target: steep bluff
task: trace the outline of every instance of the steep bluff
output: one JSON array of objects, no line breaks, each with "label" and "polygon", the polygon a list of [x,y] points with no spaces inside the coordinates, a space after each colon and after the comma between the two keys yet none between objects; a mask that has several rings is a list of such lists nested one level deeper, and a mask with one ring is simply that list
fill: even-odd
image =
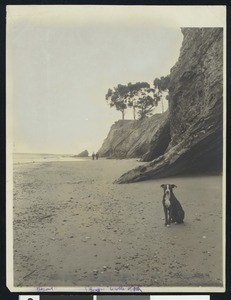
[{"label": "steep bluff", "polygon": [[147,119],[141,120],[120,120],[116,122],[112,126],[107,137],[104,142],[99,152],[100,156],[105,156],[109,158],[133,158],[138,157],[145,161],[149,161],[163,154],[168,146],[170,139],[169,114],[166,112],[162,114],[156,114],[151,117]]},{"label": "steep bluff", "polygon": [[139,167],[124,174],[117,180],[117,183],[126,183],[139,181],[154,178],[158,178],[193,172],[201,173],[202,172],[222,170],[222,152],[223,130],[223,32],[222,28],[182,28],[182,33],[184,37],[178,61],[170,72],[169,101],[169,111],[170,141],[165,152],[151,162]]}]

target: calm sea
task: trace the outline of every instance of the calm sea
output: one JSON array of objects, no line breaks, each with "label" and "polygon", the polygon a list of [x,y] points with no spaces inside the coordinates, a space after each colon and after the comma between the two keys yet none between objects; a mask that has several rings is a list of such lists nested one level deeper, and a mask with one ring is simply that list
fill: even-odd
[{"label": "calm sea", "polygon": [[72,155],[60,154],[44,154],[24,153],[14,153],[13,156],[13,163],[31,163],[42,162],[61,161],[86,161],[90,159],[88,156],[88,158],[84,158],[74,157]]}]

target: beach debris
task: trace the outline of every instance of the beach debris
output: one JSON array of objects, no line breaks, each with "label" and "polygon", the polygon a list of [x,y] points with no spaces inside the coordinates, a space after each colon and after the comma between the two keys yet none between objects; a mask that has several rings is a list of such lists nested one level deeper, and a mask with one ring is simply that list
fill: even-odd
[{"label": "beach debris", "polygon": [[207,237],[205,236],[201,237],[205,239]]},{"label": "beach debris", "polygon": [[73,238],[75,236],[72,235],[68,238]]},{"label": "beach debris", "polygon": [[87,236],[87,237],[84,238],[86,239],[91,239],[91,238]]},{"label": "beach debris", "polygon": [[54,216],[54,213],[53,215],[51,214],[52,215],[47,215],[40,218],[39,217],[39,221],[44,220],[42,219],[48,218]]},{"label": "beach debris", "polygon": [[94,269],[93,272],[94,275],[97,275],[99,271],[96,269]]},{"label": "beach debris", "polygon": [[126,268],[130,267],[129,266],[128,262],[127,264],[124,264],[125,269]]},{"label": "beach debris", "polygon": [[29,276],[33,274],[33,273],[37,271],[35,270],[33,270],[33,271],[23,277],[23,279],[24,279]]},{"label": "beach debris", "polygon": [[103,266],[103,270],[106,271],[107,270],[107,266]]}]

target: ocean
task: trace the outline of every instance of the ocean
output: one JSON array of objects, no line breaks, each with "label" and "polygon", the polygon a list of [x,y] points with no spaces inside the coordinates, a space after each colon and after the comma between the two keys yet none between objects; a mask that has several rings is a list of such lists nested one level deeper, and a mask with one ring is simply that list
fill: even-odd
[{"label": "ocean", "polygon": [[76,157],[71,155],[65,154],[52,154],[32,153],[13,153],[13,162],[14,164],[29,163],[39,163],[43,162],[62,161],[87,161],[91,158],[89,157],[84,158]]}]

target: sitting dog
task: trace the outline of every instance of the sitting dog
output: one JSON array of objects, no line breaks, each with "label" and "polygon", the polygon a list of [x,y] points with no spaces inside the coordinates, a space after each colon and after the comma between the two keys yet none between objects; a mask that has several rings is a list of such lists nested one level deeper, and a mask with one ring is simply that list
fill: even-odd
[{"label": "sitting dog", "polygon": [[164,192],[162,203],[163,205],[165,216],[165,226],[169,227],[172,222],[176,224],[179,223],[183,223],[183,222],[185,215],[184,211],[180,203],[176,198],[173,192],[173,188],[177,187],[176,185],[172,184],[162,184],[161,187],[163,188]]}]

